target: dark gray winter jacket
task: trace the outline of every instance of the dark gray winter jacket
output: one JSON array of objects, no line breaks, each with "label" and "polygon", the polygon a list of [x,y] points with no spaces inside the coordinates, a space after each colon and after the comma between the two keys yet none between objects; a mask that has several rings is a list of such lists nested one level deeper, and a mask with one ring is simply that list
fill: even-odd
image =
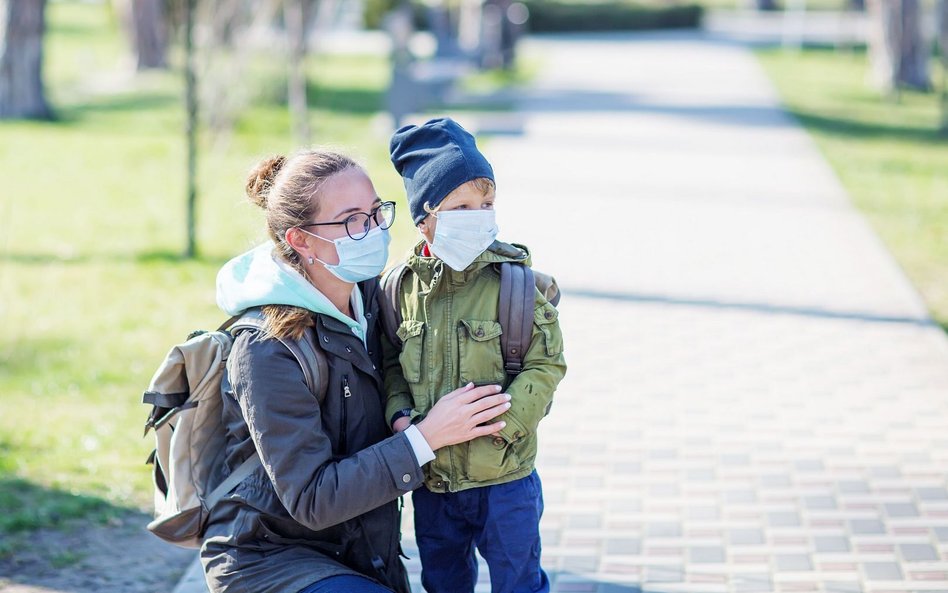
[{"label": "dark gray winter jacket", "polygon": [[321,579],[338,574],[360,574],[377,580],[396,591],[408,592],[407,578],[399,556],[399,497],[422,484],[423,476],[405,434],[390,435],[385,419],[376,300],[373,295],[377,281],[363,291],[368,330],[366,347],[347,325],[329,316],[314,313],[316,338],[327,356],[329,368],[328,393],[322,404],[307,388],[299,363],[280,341],[264,338],[252,329],[237,335],[224,385],[224,421],[228,431],[228,470],[235,469],[256,450],[263,464],[213,509],[201,557],[212,593],[293,593]]}]

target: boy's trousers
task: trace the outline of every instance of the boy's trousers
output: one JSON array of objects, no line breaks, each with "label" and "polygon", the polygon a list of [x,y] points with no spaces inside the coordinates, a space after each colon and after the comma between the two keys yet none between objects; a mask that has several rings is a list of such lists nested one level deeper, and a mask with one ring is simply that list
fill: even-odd
[{"label": "boy's trousers", "polygon": [[539,523],[543,510],[543,503],[540,479],[535,471],[528,476],[512,482],[443,494],[433,493],[423,487],[413,492],[414,521],[422,568],[422,582],[427,593],[458,593],[473,592],[477,579],[476,548],[488,563],[492,593],[549,593],[550,587],[547,576],[540,566],[540,547]]}]

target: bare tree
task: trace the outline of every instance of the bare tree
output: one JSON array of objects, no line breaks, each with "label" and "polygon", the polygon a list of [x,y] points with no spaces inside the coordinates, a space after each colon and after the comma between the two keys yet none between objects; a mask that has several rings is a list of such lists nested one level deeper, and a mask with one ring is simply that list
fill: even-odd
[{"label": "bare tree", "polygon": [[938,29],[938,41],[940,54],[941,70],[941,89],[939,95],[941,118],[940,132],[944,134],[948,134],[948,0],[939,0],[937,3],[938,11],[937,15]]},{"label": "bare tree", "polygon": [[43,47],[45,0],[0,0],[0,119],[51,119],[52,112],[46,99],[42,81]]},{"label": "bare tree", "polygon": [[133,37],[137,55],[137,68],[140,70],[152,68],[166,68],[168,64],[166,57],[168,41],[168,25],[163,0],[131,0],[131,12]]},{"label": "bare tree", "polygon": [[166,6],[165,0],[113,0],[111,1],[129,41],[138,70],[168,67],[167,56],[171,24],[168,12],[175,12],[171,8],[177,8],[179,21],[183,24],[184,2],[178,2],[179,6]]},{"label": "bare tree", "polygon": [[196,205],[197,199],[196,174],[197,144],[196,140],[197,128],[197,80],[195,74],[194,39],[194,8],[195,0],[185,0],[184,18],[185,80],[186,131],[187,157],[187,243],[185,255],[189,258],[197,256],[196,227]]},{"label": "bare tree", "polygon": [[928,63],[930,48],[922,31],[922,9],[921,0],[868,0],[868,6],[870,14],[871,29],[869,42],[873,81],[881,90],[895,96],[902,87],[928,91],[931,87],[931,82],[928,72]]},{"label": "bare tree", "polygon": [[288,39],[289,52],[288,93],[288,104],[295,138],[301,144],[308,144],[310,140],[310,129],[308,120],[307,83],[305,68],[305,63],[307,40],[307,26],[304,0],[284,0],[284,17]]}]

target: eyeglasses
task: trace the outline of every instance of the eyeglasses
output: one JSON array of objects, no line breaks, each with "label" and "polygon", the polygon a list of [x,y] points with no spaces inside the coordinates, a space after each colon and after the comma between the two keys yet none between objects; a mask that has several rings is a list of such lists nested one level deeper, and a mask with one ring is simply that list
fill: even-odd
[{"label": "eyeglasses", "polygon": [[301,228],[316,226],[327,226],[344,225],[348,236],[354,240],[360,240],[366,236],[372,227],[369,221],[374,221],[375,225],[384,230],[389,228],[395,220],[395,202],[388,201],[381,204],[369,213],[361,212],[353,213],[343,221],[335,222],[310,223],[298,226]]}]

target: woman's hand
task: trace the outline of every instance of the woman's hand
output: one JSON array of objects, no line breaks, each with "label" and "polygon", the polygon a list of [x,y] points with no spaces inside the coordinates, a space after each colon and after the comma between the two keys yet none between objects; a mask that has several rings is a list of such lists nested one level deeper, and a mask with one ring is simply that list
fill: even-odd
[{"label": "woman's hand", "polygon": [[489,435],[503,429],[506,423],[502,421],[489,424],[483,424],[507,411],[510,407],[510,395],[498,393],[503,387],[496,385],[474,387],[473,382],[450,393],[441,398],[417,426],[433,451],[451,445],[469,441],[477,437]]}]

